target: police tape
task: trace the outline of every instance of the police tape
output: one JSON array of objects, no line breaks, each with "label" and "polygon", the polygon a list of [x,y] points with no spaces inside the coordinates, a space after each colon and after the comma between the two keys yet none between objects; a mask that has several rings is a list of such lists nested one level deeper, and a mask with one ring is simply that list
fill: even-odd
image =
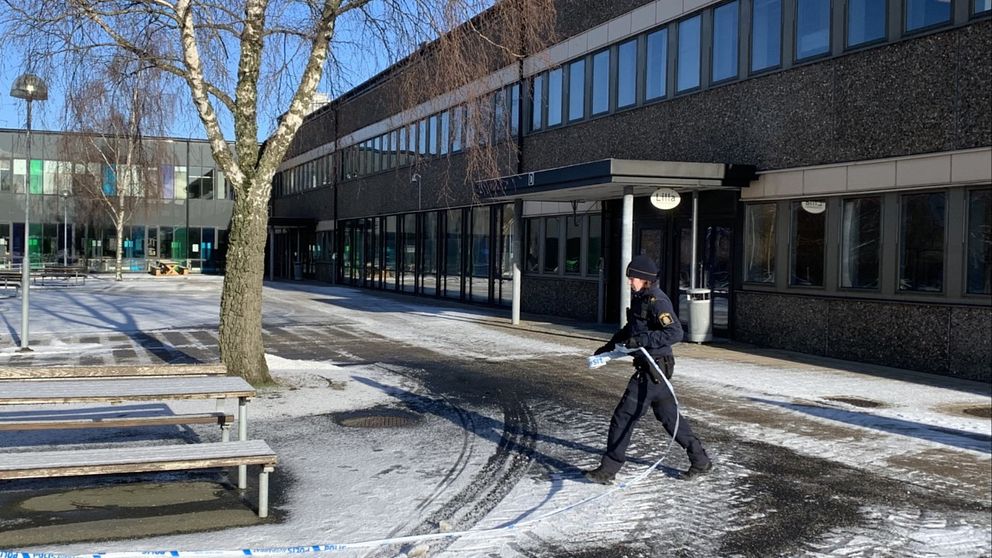
[{"label": "police tape", "polygon": [[[472,537],[506,531],[518,530],[572,510],[579,508],[623,490],[640,482],[659,466],[667,456],[674,442],[674,435],[659,459],[631,480],[618,483],[605,491],[530,519],[521,519],[493,528],[433,533],[347,543],[339,543],[278,547],[249,548],[234,550],[191,550],[126,551],[86,554],[76,554],[17,552],[0,550],[0,558],[234,558],[280,556],[320,553],[329,553],[410,543],[419,543],[443,539]],[[633,352],[640,351],[663,379],[674,399],[677,413],[673,432],[678,432],[680,416],[675,390],[660,368],[643,347],[628,349],[618,346],[612,352],[588,357],[589,368],[599,368],[614,358],[629,356]]]}]

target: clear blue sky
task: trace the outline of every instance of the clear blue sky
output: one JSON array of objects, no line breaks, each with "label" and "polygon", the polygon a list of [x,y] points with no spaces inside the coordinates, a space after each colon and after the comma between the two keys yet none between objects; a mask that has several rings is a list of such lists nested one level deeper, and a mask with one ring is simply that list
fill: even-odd
[{"label": "clear blue sky", "polygon": [[[329,94],[333,97],[363,82],[384,69],[391,63],[380,49],[375,56],[365,52],[359,52],[348,44],[348,31],[339,29],[338,34],[343,43],[335,45],[338,57],[346,66],[346,75],[327,75],[318,90]],[[20,62],[21,56],[7,48],[0,59],[0,128],[19,129],[26,125],[26,102],[10,96],[9,92],[14,81],[24,70]],[[36,130],[60,131],[64,129],[63,118],[63,95],[56,80],[47,75],[41,75],[49,85],[49,100],[33,104],[32,128]],[[188,91],[183,88],[176,104],[177,112],[167,136],[205,138],[205,133],[193,106]],[[264,140],[268,133],[272,131],[274,120],[266,115],[259,118],[260,140]],[[233,140],[233,127],[229,124],[224,126],[225,138]],[[328,83],[331,79],[336,80],[336,86],[332,88]]]}]

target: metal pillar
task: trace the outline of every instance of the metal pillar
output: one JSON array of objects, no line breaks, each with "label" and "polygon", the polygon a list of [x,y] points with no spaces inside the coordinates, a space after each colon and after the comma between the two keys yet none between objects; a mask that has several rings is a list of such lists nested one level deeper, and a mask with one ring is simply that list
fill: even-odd
[{"label": "metal pillar", "polygon": [[522,238],[524,231],[522,215],[523,213],[523,200],[515,200],[513,205],[514,217],[513,237],[511,246],[512,254],[512,317],[511,322],[516,325],[520,323],[521,301],[521,285],[522,277],[521,266],[523,258],[522,249],[523,245]]},{"label": "metal pillar", "polygon": [[693,289],[697,287],[697,266],[698,226],[698,191],[693,189],[692,196],[691,245],[691,264],[689,284],[689,289]]},{"label": "metal pillar", "polygon": [[31,151],[32,143],[31,136],[32,100],[27,99],[27,114],[26,137],[27,162],[25,192],[24,251],[22,261],[22,311],[20,352],[31,351],[29,344],[29,305],[30,283],[30,218],[31,198],[30,194],[31,186]]},{"label": "metal pillar", "polygon": [[621,228],[621,233],[620,290],[619,323],[623,325],[626,321],[626,311],[630,304],[630,290],[626,276],[626,268],[632,259],[633,215],[633,195],[631,187],[626,187],[623,196],[623,206]]}]

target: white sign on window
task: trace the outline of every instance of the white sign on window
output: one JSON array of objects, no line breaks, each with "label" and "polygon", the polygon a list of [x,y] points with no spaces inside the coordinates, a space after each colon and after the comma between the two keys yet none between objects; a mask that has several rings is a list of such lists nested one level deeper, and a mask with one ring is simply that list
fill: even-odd
[{"label": "white sign on window", "polygon": [[650,196],[650,202],[656,207],[663,210],[669,210],[678,206],[680,202],[680,194],[675,190],[671,188],[659,188]]},{"label": "white sign on window", "polygon": [[818,201],[808,200],[800,203],[802,208],[809,213],[814,214],[819,214],[825,212],[826,208],[826,201]]},{"label": "white sign on window", "polygon": [[198,253],[199,251],[199,244],[193,244],[191,245],[192,249],[193,254],[194,253]]}]

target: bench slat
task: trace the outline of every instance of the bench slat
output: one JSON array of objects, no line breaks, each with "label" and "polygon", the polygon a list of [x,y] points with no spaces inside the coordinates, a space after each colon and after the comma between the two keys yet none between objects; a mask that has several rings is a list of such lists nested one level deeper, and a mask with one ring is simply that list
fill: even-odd
[{"label": "bench slat", "polygon": [[241,377],[224,376],[220,377],[159,377],[120,379],[100,379],[76,380],[68,379],[45,381],[22,381],[0,382],[0,400],[7,404],[44,404],[173,399],[245,397],[252,398],[256,391]]},{"label": "bench slat", "polygon": [[226,375],[226,367],[222,364],[206,364],[184,365],[177,365],[117,366],[83,366],[61,367],[0,367],[0,380],[34,380],[80,378],[146,377],[167,376],[203,376]]},{"label": "bench slat", "polygon": [[18,479],[181,470],[248,465],[275,466],[277,459],[275,454],[264,440],[249,440],[247,441],[223,442],[141,447],[125,447],[45,451],[34,451],[0,454],[0,479]]},{"label": "bench slat", "polygon": [[157,416],[107,417],[99,417],[72,419],[18,420],[0,420],[0,431],[36,430],[75,429],[167,425],[196,424],[207,424],[216,423],[222,426],[233,423],[233,415],[222,413],[197,413],[195,414],[182,414]]}]

